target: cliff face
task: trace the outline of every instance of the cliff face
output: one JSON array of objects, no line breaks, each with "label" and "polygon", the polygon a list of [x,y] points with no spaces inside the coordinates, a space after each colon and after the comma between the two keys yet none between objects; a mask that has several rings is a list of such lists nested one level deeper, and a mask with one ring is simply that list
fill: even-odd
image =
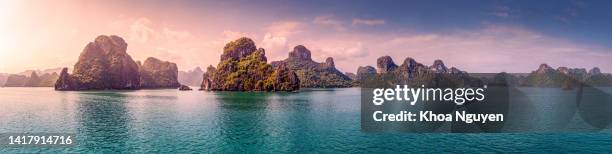
[{"label": "cliff face", "polygon": [[352,80],[357,80],[357,75],[353,73],[349,72],[345,72],[345,75],[351,79]]},{"label": "cliff face", "polygon": [[140,68],[140,88],[176,88],[180,87],[180,83],[178,81],[178,69],[176,64],[166,61],[162,61],[152,57],[150,57],[145,60],[143,64]]},{"label": "cliff face", "polygon": [[352,80],[347,76],[335,68],[334,60],[330,57],[327,58],[324,63],[320,63],[316,62],[311,59],[311,51],[302,45],[298,45],[289,53],[289,57],[285,60],[272,62],[272,66],[276,67],[283,63],[286,64],[286,67],[296,72],[297,75],[300,81],[300,86],[308,88],[321,88],[344,87],[352,87]]},{"label": "cliff face", "polygon": [[101,35],[96,38],[94,42],[90,42],[84,49],[74,67],[73,74],[69,75],[63,70],[55,86],[55,90],[86,90],[119,89],[140,89],[140,77],[138,65],[134,61],[126,52],[127,44],[123,39],[117,36],[109,36]]},{"label": "cliff face", "polygon": [[202,82],[202,76],[204,73],[204,72],[200,67],[196,67],[195,69],[187,71],[179,71],[178,76],[178,81],[182,84],[192,86],[197,86],[201,84]]},{"label": "cliff face", "polygon": [[43,87],[53,87],[55,83],[59,77],[60,76],[56,73],[54,72],[50,74],[48,73],[46,73],[40,76],[40,83],[39,81],[38,86]]},{"label": "cliff face", "polygon": [[299,82],[295,76],[294,72],[285,67],[272,68],[271,64],[267,64],[267,60],[264,49],[257,49],[253,41],[248,38],[240,38],[225,45],[224,50],[216,69],[208,69],[206,73],[204,74],[201,89],[206,90],[235,91],[291,91],[298,90],[300,86],[296,86]]},{"label": "cliff face", "polygon": [[27,80],[25,84],[23,85],[26,87],[35,87],[39,86],[39,84],[41,80],[35,72],[32,72],[30,76]]},{"label": "cliff face", "polygon": [[357,80],[358,81],[363,80],[369,77],[376,75],[377,73],[375,68],[371,66],[361,66],[359,67],[358,68],[356,76]]},{"label": "cliff face", "polygon": [[212,77],[216,71],[216,69],[211,65],[209,66],[208,66],[206,71],[207,72],[203,73],[203,76],[200,90],[212,90]]},{"label": "cliff face", "polygon": [[383,74],[385,73],[389,73],[395,71],[398,66],[395,64],[390,56],[383,56],[377,59],[377,63],[378,73]]}]

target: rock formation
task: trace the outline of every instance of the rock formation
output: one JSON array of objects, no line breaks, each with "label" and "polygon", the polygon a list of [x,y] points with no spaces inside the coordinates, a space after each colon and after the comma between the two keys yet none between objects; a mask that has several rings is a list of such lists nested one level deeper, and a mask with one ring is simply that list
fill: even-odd
[{"label": "rock formation", "polygon": [[301,45],[297,45],[299,46],[294,47],[293,51],[289,52],[289,56],[286,60],[272,62],[272,66],[276,68],[282,63],[285,63],[288,68],[295,71],[300,81],[300,86],[304,88],[322,88],[345,87],[352,87],[352,80],[347,76],[335,68],[335,64],[332,57],[327,57],[324,63],[320,63],[316,62],[311,59],[311,51]]},{"label": "rock formation", "polygon": [[395,70],[398,66],[395,64],[390,56],[384,56],[377,59],[377,67],[378,73],[382,74],[389,73],[395,71]]},{"label": "rock formation", "polygon": [[148,57],[144,62],[140,68],[140,88],[177,88],[181,86],[177,79],[178,77],[178,69],[176,64],[166,61],[162,61],[156,58]]},{"label": "rock formation", "polygon": [[[416,85],[420,86],[422,84],[432,84],[438,87],[441,83],[458,85],[465,84],[473,85],[480,84],[476,79],[471,77],[465,72],[453,67],[449,68],[444,64],[442,60],[435,60],[432,66],[427,66],[418,62],[414,59],[410,57],[405,58],[402,64],[398,66],[390,56],[382,56],[377,59],[376,63],[377,69],[371,66],[359,67],[356,75],[359,84],[381,83],[380,80],[386,80],[390,83]],[[450,81],[443,81],[448,80]]]},{"label": "rock formation", "polygon": [[206,71],[204,74],[203,72],[203,76],[200,90],[211,90],[212,88],[212,75],[215,73],[216,69],[211,65],[209,66],[208,66]]},{"label": "rock formation", "polygon": [[122,38],[113,35],[109,36],[101,35],[96,38],[94,42],[87,44],[74,67],[73,73],[70,76],[67,72],[67,69],[63,69],[58,80],[55,85],[55,90],[92,90],[115,89],[140,89],[140,78],[139,69],[137,64],[126,51],[127,47],[127,43]]},{"label": "rock formation", "polygon": [[180,85],[179,90],[182,91],[191,91],[192,89],[188,86],[184,85]]},{"label": "rock formation", "polygon": [[357,75],[353,73],[349,72],[345,72],[344,74],[352,80],[357,80]]},{"label": "rock formation", "polygon": [[218,65],[215,71],[207,71],[203,77],[201,89],[206,90],[235,91],[293,91],[299,89],[299,81],[293,71],[284,66],[280,65],[274,69],[270,64],[267,64],[267,59],[265,56],[265,50],[261,48],[257,49],[254,43],[251,39],[243,37],[229,43],[225,46]]},{"label": "rock formation", "polygon": [[[426,66],[420,63],[419,63],[414,59],[410,57],[407,57],[402,64],[398,67],[399,72],[403,72],[404,77],[410,78],[414,78],[416,74],[422,74],[427,72],[428,71]],[[438,65],[442,65],[445,69],[445,67],[441,60],[438,62]],[[436,64],[436,62],[433,63]]]},{"label": "rock formation", "polygon": [[[53,87],[55,82],[58,78],[58,74],[54,72],[50,73],[46,73],[50,71],[42,71],[29,70],[16,74],[10,74],[12,75],[6,74],[6,79],[0,81],[0,85],[3,86],[12,87]],[[9,81],[8,78],[9,76],[12,76]],[[23,74],[28,73],[27,76]],[[43,74],[39,76],[42,72],[43,73],[45,74]]]},{"label": "rock formation", "polygon": [[376,75],[377,73],[375,68],[371,66],[363,66],[365,67],[360,66],[357,71],[356,77],[358,81],[363,80],[369,77]]},{"label": "rock formation", "polygon": [[46,73],[40,76],[40,80],[38,84],[38,86],[43,87],[52,87],[56,84],[55,83],[59,77],[58,73],[54,72],[52,73]]},{"label": "rock formation", "polygon": [[606,74],[602,74],[597,67],[593,68],[587,72],[587,70],[583,68],[576,68],[560,67],[555,70],[547,64],[541,64],[538,69],[532,72],[525,77],[520,80],[519,83],[521,86],[540,87],[561,87],[565,89],[571,89],[585,83],[590,86],[612,86],[612,76]]},{"label": "rock formation", "polygon": [[56,82],[55,86],[54,86],[56,90],[63,90],[76,89],[76,86],[74,81],[72,81],[72,77],[68,74],[68,68],[63,68],[57,81]]},{"label": "rock formation", "polygon": [[433,65],[429,68],[433,71],[437,73],[446,73],[448,72],[448,68],[446,67],[442,61],[443,60],[435,60],[433,64]]},{"label": "rock formation", "polygon": [[30,76],[27,80],[25,84],[23,85],[26,87],[38,87],[40,83],[41,79],[39,77],[36,73],[37,72],[32,72]]},{"label": "rock formation", "polygon": [[204,72],[200,67],[197,67],[192,70],[186,71],[179,71],[178,78],[179,83],[184,84],[190,86],[199,86],[202,82],[202,76]]},{"label": "rock formation", "polygon": [[592,68],[591,70],[589,70],[588,74],[592,76],[593,75],[598,75],[602,74],[599,68],[597,67]]}]

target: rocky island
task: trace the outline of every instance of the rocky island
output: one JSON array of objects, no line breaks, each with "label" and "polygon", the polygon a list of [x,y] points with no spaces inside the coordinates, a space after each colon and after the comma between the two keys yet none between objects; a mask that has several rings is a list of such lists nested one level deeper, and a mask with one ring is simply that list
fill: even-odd
[{"label": "rocky island", "polygon": [[166,61],[162,61],[158,59],[153,57],[148,57],[145,61],[140,67],[140,88],[152,89],[153,88],[177,88],[182,85],[178,82],[178,69],[176,64],[171,62]]},{"label": "rocky island", "polygon": [[58,80],[55,85],[55,90],[102,90],[106,89],[131,90],[140,88],[140,77],[138,64],[126,53],[127,44],[123,39],[117,36],[107,36],[103,35],[97,37],[94,42],[90,42],[83,50],[79,57],[72,74],[68,74],[67,69],[63,69]]},{"label": "rocky island", "polygon": [[335,68],[334,60],[331,56],[327,58],[324,63],[319,63],[312,60],[311,55],[311,51],[302,45],[297,45],[299,46],[294,47],[293,51],[289,52],[289,55],[287,59],[280,61],[275,61],[271,63],[273,67],[277,67],[284,64],[291,70],[295,71],[300,81],[300,87],[307,88],[330,88],[347,87],[351,87],[353,82],[352,79]]},{"label": "rocky island", "polygon": [[201,90],[226,91],[294,91],[299,89],[300,81],[294,71],[288,68],[286,63],[277,63],[276,68],[266,62],[265,50],[261,48],[257,49],[254,42],[249,38],[243,37],[226,44],[220,57],[220,61],[216,68],[209,66],[203,76]]},{"label": "rocky island", "polygon": [[62,70],[55,84],[55,90],[106,90],[110,89],[117,90],[134,90],[144,88],[178,88],[180,85],[177,80],[178,70],[176,64],[159,60],[155,58],[149,58],[141,65],[135,62],[127,52],[127,43],[120,37],[114,35],[110,36],[101,35],[96,38],[94,42],[87,44],[80,55],[78,61],[74,66],[73,73],[69,75],[67,67]]}]

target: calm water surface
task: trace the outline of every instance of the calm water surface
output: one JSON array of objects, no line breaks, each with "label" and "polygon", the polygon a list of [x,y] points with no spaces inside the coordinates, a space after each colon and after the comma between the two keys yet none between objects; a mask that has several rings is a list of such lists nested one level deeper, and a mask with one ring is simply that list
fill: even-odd
[{"label": "calm water surface", "polygon": [[0,153],[27,152],[152,152],[156,153],[175,152],[256,152],[260,153],[281,152],[479,152],[612,152],[612,133],[609,129],[594,133],[569,133],[539,134],[535,133],[497,134],[455,134],[437,133],[423,134],[401,133],[365,133],[360,131],[360,92],[358,88],[340,89],[311,89],[296,93],[265,93],[217,92],[162,90],[60,92],[48,88],[0,88],[0,133],[48,132],[53,133],[75,133],[77,138],[77,146],[68,148],[0,148]]}]

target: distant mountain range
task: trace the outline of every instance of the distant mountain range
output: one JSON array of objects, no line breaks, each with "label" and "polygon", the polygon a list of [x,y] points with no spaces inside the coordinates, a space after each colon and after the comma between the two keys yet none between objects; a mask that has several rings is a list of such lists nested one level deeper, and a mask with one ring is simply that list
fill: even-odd
[{"label": "distant mountain range", "polygon": [[190,86],[199,86],[203,83],[202,82],[204,71],[199,67],[197,67],[192,70],[184,71],[179,71],[178,74],[178,81],[182,84]]},{"label": "distant mountain range", "polygon": [[[53,87],[53,86],[58,78],[59,77],[58,73],[54,72],[50,73],[45,73],[39,76],[37,72],[35,71],[29,71],[32,73],[29,75],[11,74],[5,77],[7,78],[3,79],[0,79],[0,84],[1,82],[4,87]],[[4,80],[3,82],[1,81]]]},{"label": "distant mountain range", "polygon": [[[479,73],[473,73],[471,74],[453,67],[449,68],[445,66],[442,60],[435,60],[431,66],[427,66],[417,62],[413,59],[409,57],[399,66],[394,63],[390,56],[384,56],[377,59],[377,67],[367,66],[359,66],[355,79],[362,87],[365,82],[379,82],[382,80],[387,80],[393,83],[398,83],[411,84],[414,86],[419,86],[419,84],[434,84],[438,85],[438,83],[433,83],[437,77],[444,76],[446,80],[454,80],[458,81],[464,85],[485,84],[500,84],[516,86],[531,87],[556,87],[566,89],[572,89],[578,86],[612,86],[612,75],[608,74],[602,73],[598,67],[594,67],[588,71],[583,68],[576,68],[560,67],[555,69],[546,64],[541,64],[538,69],[529,73],[515,73],[511,74],[502,72],[502,73],[483,75]],[[503,76],[503,80],[498,78]],[[499,83],[500,81],[505,83]]]}]

